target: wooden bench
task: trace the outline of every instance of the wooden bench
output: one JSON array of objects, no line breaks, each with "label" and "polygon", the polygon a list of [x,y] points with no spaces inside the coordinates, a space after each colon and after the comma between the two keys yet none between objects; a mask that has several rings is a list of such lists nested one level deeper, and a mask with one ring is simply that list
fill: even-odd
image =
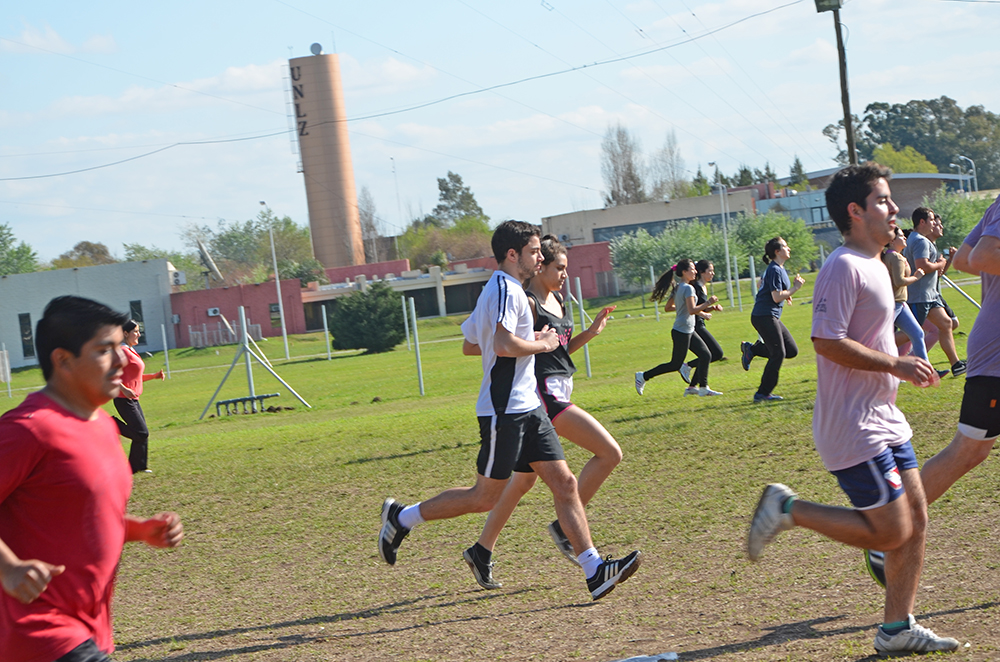
[{"label": "wooden bench", "polygon": [[[249,396],[216,401],[217,416],[221,416],[221,408],[225,406],[227,416],[240,413],[239,408],[242,403],[242,414],[253,413],[264,410],[263,402],[266,399],[280,396],[279,392],[270,394],[260,394],[253,396]],[[250,403],[250,411],[248,412],[247,404]],[[229,410],[232,404],[232,411]]]}]

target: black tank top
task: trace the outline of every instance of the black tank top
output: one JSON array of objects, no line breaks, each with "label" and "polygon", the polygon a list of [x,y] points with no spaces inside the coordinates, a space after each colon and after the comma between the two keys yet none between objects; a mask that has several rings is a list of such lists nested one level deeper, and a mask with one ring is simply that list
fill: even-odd
[{"label": "black tank top", "polygon": [[544,308],[536,296],[530,290],[525,290],[526,294],[535,302],[536,318],[534,330],[539,331],[546,325],[556,330],[561,345],[551,352],[535,354],[535,374],[537,379],[542,380],[546,377],[558,375],[567,376],[573,375],[576,369],[568,351],[568,345],[573,332],[573,320],[567,313],[560,294],[554,294],[562,309],[563,313],[561,317],[557,317]]},{"label": "black tank top", "polygon": [[[696,279],[692,284],[696,293],[696,305],[700,305],[707,302],[707,295],[699,279]],[[695,324],[696,328],[701,327],[705,327],[705,320],[696,314],[695,319]]]}]

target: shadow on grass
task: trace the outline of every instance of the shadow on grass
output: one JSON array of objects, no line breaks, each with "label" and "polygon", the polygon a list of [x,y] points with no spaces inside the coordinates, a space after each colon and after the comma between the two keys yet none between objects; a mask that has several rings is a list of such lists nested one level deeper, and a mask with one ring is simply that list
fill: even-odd
[{"label": "shadow on grass", "polygon": [[[842,619],[844,616],[831,616],[784,624],[763,629],[771,631],[755,640],[678,653],[678,660],[698,660],[714,658],[722,655],[745,652],[769,646],[782,644],[796,640],[819,639],[861,632],[872,632],[874,626],[870,625],[845,627],[832,630],[816,630],[816,626]],[[984,610],[999,606],[1000,602],[994,601],[968,607],[945,610],[917,615],[917,619]],[[855,662],[870,662],[881,659],[876,653],[860,658]]]},{"label": "shadow on grass", "polygon": [[[435,609],[492,601],[544,590],[544,588],[528,588],[499,594],[482,594],[458,599],[445,603],[421,604],[433,600],[446,597],[451,594],[437,594],[400,601],[362,611],[320,616],[251,627],[236,628],[153,639],[125,644],[118,646],[116,651],[121,652],[154,646],[175,645],[184,642],[213,640],[237,635],[296,627],[352,621],[420,611],[426,609]],[[320,643],[332,640],[396,633],[428,627],[495,619],[500,617],[531,614],[552,611],[590,607],[593,603],[588,602],[509,611],[503,613],[428,621],[398,627],[382,628],[365,632],[327,633],[316,635],[296,634],[276,637],[273,642],[220,650],[184,653],[174,656],[157,655],[151,658],[137,658],[132,662],[189,662],[213,660],[257,652],[279,650],[312,643]]]},{"label": "shadow on grass", "polygon": [[480,443],[471,443],[459,442],[453,445],[443,445],[436,448],[431,448],[403,453],[399,453],[391,455],[359,458],[344,462],[344,466],[349,465],[362,464],[371,462],[386,461],[409,457],[439,452],[447,450],[452,450],[475,445],[479,447]]}]

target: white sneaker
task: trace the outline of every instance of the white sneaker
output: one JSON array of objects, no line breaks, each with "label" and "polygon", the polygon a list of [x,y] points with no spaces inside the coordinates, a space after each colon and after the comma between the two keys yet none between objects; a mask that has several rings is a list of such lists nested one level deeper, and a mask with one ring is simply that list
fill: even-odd
[{"label": "white sneaker", "polygon": [[751,561],[757,561],[762,554],[764,547],[775,539],[778,533],[795,527],[792,516],[783,512],[783,506],[788,498],[796,496],[792,490],[783,484],[769,484],[764,490],[761,496],[752,519],[748,533],[747,544],[747,552]]},{"label": "white sneaker", "polygon": [[678,372],[685,383],[690,384],[691,382],[691,368],[688,364],[684,363],[680,367]]},{"label": "white sneaker", "polygon": [[720,396],[724,393],[717,391],[713,390],[706,386],[698,388],[698,395],[703,397],[706,396]]},{"label": "white sneaker", "polygon": [[948,637],[940,637],[931,630],[916,623],[915,619],[911,613],[908,617],[909,628],[891,636],[887,634],[879,627],[874,642],[874,647],[879,654],[884,656],[896,653],[907,653],[911,652],[922,653],[937,651],[953,651],[959,647],[959,643],[956,639]]},{"label": "white sneaker", "polygon": [[643,395],[644,386],[646,381],[643,376],[643,372],[635,372],[635,388],[637,392],[640,396]]},{"label": "white sneaker", "polygon": [[686,396],[692,395],[694,396],[699,395],[700,388],[693,386],[689,386],[684,390],[683,395]]}]

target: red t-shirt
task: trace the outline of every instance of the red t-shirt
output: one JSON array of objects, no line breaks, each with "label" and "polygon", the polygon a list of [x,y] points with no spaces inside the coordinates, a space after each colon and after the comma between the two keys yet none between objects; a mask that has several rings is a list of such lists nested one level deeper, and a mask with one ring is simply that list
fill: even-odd
[{"label": "red t-shirt", "polygon": [[122,385],[134,391],[135,395],[134,399],[138,399],[141,395],[143,390],[143,382],[153,378],[153,375],[144,375],[144,362],[135,350],[131,347],[123,344],[122,349],[127,362],[123,368]]},{"label": "red t-shirt", "polygon": [[132,485],[130,468],[120,446],[117,426],[102,409],[95,420],[84,421],[39,392],[29,395],[21,405],[0,417],[0,537],[21,560],[36,559],[67,567],[36,600],[26,606],[0,590],[0,657],[5,662],[51,662],[92,637],[101,650],[112,652],[111,603],[115,574],[125,540],[125,512]]}]

